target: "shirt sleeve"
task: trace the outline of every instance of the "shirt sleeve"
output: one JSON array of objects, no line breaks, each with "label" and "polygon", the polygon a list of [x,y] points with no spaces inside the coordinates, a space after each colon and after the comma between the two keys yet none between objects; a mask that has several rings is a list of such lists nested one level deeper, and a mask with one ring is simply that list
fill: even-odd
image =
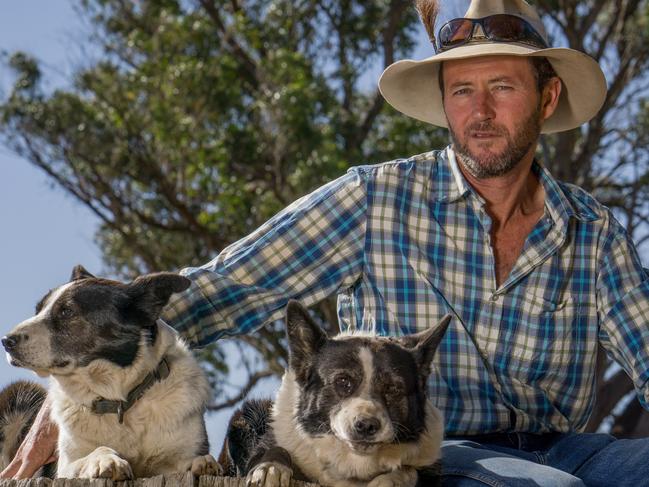
[{"label": "shirt sleeve", "polygon": [[598,315],[600,323],[599,338],[600,342],[611,356],[622,366],[632,380],[643,408],[649,409],[649,279],[646,271],[642,265],[635,246],[625,230],[611,217],[611,229],[603,245],[601,264],[597,282]]},{"label": "shirt sleeve", "polygon": [[192,346],[202,346],[225,335],[243,334],[281,316],[289,299],[297,299],[309,306],[342,289],[352,286],[361,276],[363,269],[367,202],[365,184],[360,173],[353,170],[340,178],[301,198],[268,221],[253,233],[226,248],[210,262],[200,267],[184,269],[180,272],[192,281],[189,290],[172,296],[161,318],[180,333]]}]

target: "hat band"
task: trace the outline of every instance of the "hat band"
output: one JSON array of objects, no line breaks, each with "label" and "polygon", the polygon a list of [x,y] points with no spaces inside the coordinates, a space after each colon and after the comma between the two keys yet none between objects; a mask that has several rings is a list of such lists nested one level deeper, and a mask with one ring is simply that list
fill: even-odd
[{"label": "hat band", "polygon": [[[542,36],[526,21],[520,17],[508,14],[497,14],[477,19],[469,18],[458,18],[450,20],[440,28],[437,40],[434,44],[435,51],[439,53],[468,43],[472,41],[488,40],[496,42],[514,42],[527,44],[541,48],[549,48],[548,44]],[[481,35],[477,35],[475,26],[481,26]]]}]

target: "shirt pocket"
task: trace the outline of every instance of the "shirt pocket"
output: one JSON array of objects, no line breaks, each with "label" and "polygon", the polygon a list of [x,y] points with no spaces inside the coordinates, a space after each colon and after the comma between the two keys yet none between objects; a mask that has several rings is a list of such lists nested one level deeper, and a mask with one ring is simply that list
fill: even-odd
[{"label": "shirt pocket", "polygon": [[585,340],[581,335],[579,324],[579,304],[573,297],[569,295],[558,301],[549,301],[540,296],[528,295],[522,299],[520,317],[514,336],[514,346],[508,351],[511,358],[512,372],[520,378],[526,381],[539,380],[548,377],[567,376],[575,363],[577,349],[583,347]]}]

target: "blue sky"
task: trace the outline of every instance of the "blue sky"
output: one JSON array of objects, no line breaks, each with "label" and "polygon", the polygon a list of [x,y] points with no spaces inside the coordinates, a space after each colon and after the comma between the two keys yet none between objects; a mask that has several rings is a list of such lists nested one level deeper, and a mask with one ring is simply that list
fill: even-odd
[{"label": "blue sky", "polygon": [[[15,325],[31,315],[36,303],[46,291],[68,280],[72,267],[80,262],[93,273],[102,274],[101,254],[93,240],[97,224],[95,216],[58,188],[53,187],[42,173],[0,145],[0,268],[2,272],[0,283],[0,335],[4,335]],[[47,87],[64,86],[73,67],[83,60],[84,34],[86,26],[78,17],[72,0],[3,0],[0,18],[0,51],[24,51],[42,61]],[[208,417],[208,430],[213,451],[218,454],[228,413]],[[38,379],[30,372],[9,366],[3,358],[0,362],[0,388],[17,379]],[[0,99],[5,97],[13,81],[5,66],[0,66]],[[426,46],[419,50],[414,57],[419,58],[432,54],[432,50]]]},{"label": "blue sky", "polygon": [[[93,240],[96,224],[94,217],[59,189],[54,189],[42,173],[0,146],[0,224],[2,228],[0,242],[0,266],[3,278],[0,282],[0,333],[4,334],[32,313],[36,302],[49,289],[67,280],[75,263],[84,263],[90,269],[99,271],[101,267],[100,253]],[[73,40],[69,33],[82,31],[82,27],[68,0],[12,0],[3,2],[3,11],[0,17],[0,50],[11,52],[18,50],[25,51],[43,61],[52,86],[64,83],[65,66],[70,66]],[[0,360],[0,386],[18,378],[33,377],[30,373],[13,368]],[[0,96],[5,97],[12,80],[5,66],[0,65]]]}]

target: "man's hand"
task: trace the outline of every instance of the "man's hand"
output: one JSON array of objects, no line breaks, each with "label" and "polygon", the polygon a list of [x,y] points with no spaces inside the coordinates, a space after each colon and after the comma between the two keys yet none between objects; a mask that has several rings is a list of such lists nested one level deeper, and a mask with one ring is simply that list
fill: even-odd
[{"label": "man's hand", "polygon": [[36,417],[30,429],[10,464],[0,473],[0,479],[23,479],[32,477],[43,465],[56,461],[57,457],[57,451],[58,429],[55,423],[50,419],[50,405],[49,398],[47,398]]}]

